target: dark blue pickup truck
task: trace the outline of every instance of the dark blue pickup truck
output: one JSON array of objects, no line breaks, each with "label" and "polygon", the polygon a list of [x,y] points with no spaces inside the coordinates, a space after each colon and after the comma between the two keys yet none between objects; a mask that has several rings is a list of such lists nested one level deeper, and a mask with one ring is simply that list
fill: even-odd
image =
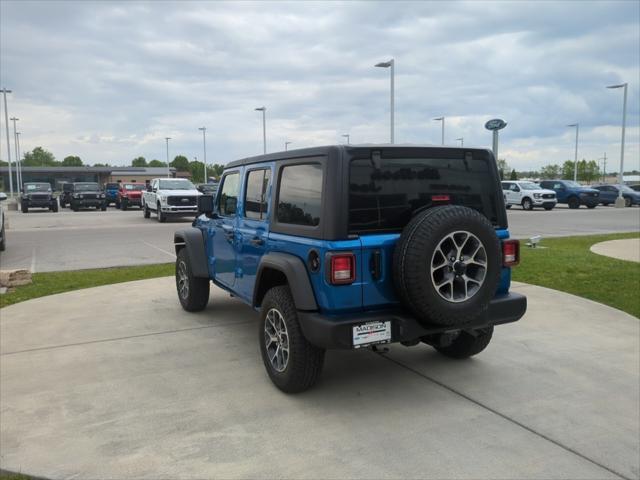
[{"label": "dark blue pickup truck", "polygon": [[568,204],[569,208],[576,209],[583,205],[591,209],[595,208],[600,202],[599,195],[599,191],[593,188],[583,186],[576,182],[568,180],[546,180],[539,183],[542,188],[556,191],[557,203]]}]

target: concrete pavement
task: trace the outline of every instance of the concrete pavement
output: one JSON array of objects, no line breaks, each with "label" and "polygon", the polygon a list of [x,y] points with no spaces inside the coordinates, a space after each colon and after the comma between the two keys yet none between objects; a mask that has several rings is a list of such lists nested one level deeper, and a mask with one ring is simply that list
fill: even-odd
[{"label": "concrete pavement", "polygon": [[590,250],[594,253],[619,259],[629,261],[640,262],[640,238],[635,238],[633,239],[624,239],[607,241],[598,243],[591,246]]},{"label": "concrete pavement", "polygon": [[[123,212],[111,208],[106,212],[92,211],[72,212],[66,208],[57,213],[35,211],[24,214],[17,212],[8,212],[7,250],[0,255],[0,264],[4,269],[23,268],[38,272],[148,264],[173,261],[173,234],[175,230],[189,226],[192,218],[173,218],[166,224],[159,224],[153,215],[151,219],[144,219],[140,211],[135,210]],[[635,231],[640,230],[640,207],[617,209],[611,207],[599,207],[593,210],[583,208],[572,210],[559,206],[548,212],[543,210],[523,211],[515,205],[507,213],[512,236],[516,238],[527,238],[537,234],[545,237]]]},{"label": "concrete pavement", "polygon": [[368,351],[328,352],[322,379],[313,390],[297,396],[285,396],[271,385],[260,359],[255,312],[216,288],[207,311],[188,315],[179,306],[172,277],[94,288],[34,300],[0,310],[0,468],[49,477],[121,478],[639,478],[640,439],[640,320],[597,303],[538,287],[519,284],[514,289],[529,296],[529,312],[519,323],[498,327],[489,349],[469,361],[451,361],[424,345],[411,348],[393,345],[385,355]]}]

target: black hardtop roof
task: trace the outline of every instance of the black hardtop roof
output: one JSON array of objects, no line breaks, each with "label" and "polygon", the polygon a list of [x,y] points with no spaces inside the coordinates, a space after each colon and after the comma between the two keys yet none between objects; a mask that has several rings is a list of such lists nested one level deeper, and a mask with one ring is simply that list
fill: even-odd
[{"label": "black hardtop roof", "polygon": [[490,152],[487,148],[475,148],[448,146],[417,144],[339,144],[290,150],[277,152],[245,158],[230,162],[225,165],[225,169],[252,164],[272,161],[321,156],[342,151],[352,155],[358,155],[362,150],[381,149],[387,151],[392,149],[405,150],[415,149],[442,150],[460,152],[475,151]]}]

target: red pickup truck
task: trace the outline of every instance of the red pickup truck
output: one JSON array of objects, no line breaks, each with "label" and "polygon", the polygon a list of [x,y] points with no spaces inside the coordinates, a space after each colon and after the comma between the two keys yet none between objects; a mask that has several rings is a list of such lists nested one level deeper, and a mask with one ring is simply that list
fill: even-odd
[{"label": "red pickup truck", "polygon": [[129,183],[121,183],[117,195],[116,204],[116,208],[120,208],[122,210],[126,210],[128,207],[133,206],[141,207],[142,205],[141,199],[142,193],[145,189],[145,184]]}]

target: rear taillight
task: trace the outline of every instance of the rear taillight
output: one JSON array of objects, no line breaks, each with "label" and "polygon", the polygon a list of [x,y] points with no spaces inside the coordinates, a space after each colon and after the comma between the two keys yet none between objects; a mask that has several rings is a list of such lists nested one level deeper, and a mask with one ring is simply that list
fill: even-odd
[{"label": "rear taillight", "polygon": [[506,240],[502,242],[503,266],[510,267],[518,265],[520,260],[520,244],[519,240]]},{"label": "rear taillight", "polygon": [[450,196],[445,194],[441,194],[443,195],[432,195],[431,198],[432,202],[449,202],[450,200]]},{"label": "rear taillight", "polygon": [[355,256],[351,253],[346,254],[333,254],[330,258],[330,282],[333,284],[349,284],[355,282]]}]

